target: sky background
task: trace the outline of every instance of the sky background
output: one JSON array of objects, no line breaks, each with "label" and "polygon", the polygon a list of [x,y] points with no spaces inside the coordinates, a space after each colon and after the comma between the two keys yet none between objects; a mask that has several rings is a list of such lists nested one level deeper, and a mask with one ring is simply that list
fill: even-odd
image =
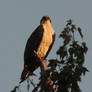
[{"label": "sky background", "polygon": [[45,15],[49,15],[52,21],[52,24],[54,29],[56,33],[56,40],[53,48],[51,52],[48,57],[49,58],[56,58],[55,52],[60,44],[59,45],[58,36],[60,32],[61,32],[65,25],[67,20],[71,18],[75,24],[81,27],[83,31],[84,35],[84,38],[87,43],[89,50],[86,56],[86,61],[84,65],[88,68],[90,72],[86,74],[87,75],[82,78],[82,82],[80,83],[80,87],[82,90],[82,92],[91,92],[92,90],[92,63],[91,59],[92,55],[92,14],[92,0],[0,0],[0,92],[9,92],[18,84],[23,67],[23,58],[24,50],[26,43],[27,40],[30,35],[40,23],[40,19]]}]

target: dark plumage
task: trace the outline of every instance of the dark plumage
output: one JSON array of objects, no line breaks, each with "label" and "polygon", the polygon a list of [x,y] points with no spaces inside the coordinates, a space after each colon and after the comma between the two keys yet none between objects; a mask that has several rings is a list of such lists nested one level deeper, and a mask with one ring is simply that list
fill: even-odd
[{"label": "dark plumage", "polygon": [[45,59],[48,55],[51,49],[55,39],[55,34],[51,24],[51,20],[50,20],[49,16],[43,16],[40,22],[40,24],[33,33],[32,33],[27,42],[24,53],[24,69],[21,76],[21,82],[22,82],[27,78],[28,78],[29,75],[33,73],[35,69],[37,69],[40,65],[40,61],[35,54],[34,51],[35,50],[40,57]]}]

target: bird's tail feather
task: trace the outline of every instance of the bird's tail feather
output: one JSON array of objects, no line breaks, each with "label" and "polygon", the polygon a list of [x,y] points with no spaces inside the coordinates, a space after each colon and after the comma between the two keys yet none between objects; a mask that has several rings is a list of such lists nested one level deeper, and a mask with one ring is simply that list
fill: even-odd
[{"label": "bird's tail feather", "polygon": [[30,73],[30,70],[29,72],[28,68],[25,67],[21,75],[21,79],[20,83],[21,83],[29,77]]}]

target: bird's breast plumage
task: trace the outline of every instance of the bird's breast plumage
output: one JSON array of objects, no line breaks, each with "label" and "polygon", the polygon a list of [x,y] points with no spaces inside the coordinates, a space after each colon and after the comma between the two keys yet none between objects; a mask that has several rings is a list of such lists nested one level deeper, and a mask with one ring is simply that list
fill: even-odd
[{"label": "bird's breast plumage", "polygon": [[50,28],[50,27],[43,25],[43,29],[44,33],[43,31],[43,36],[37,51],[37,54],[41,57],[45,57],[48,51],[50,46],[51,46],[53,40],[52,36],[53,38],[53,31],[54,33],[53,29]]}]

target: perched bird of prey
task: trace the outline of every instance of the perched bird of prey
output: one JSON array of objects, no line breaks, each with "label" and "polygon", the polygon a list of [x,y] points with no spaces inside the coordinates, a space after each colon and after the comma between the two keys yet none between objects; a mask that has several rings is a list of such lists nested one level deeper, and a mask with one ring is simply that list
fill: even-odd
[{"label": "perched bird of prey", "polygon": [[24,53],[24,69],[21,75],[21,80],[20,84],[22,82],[30,76],[28,75],[31,75],[40,65],[41,64],[39,59],[37,57],[34,52],[35,51],[37,52],[37,56],[38,55],[42,58],[46,59],[46,58],[48,55],[51,49],[55,39],[55,33],[52,27],[50,17],[48,16],[43,16],[41,20],[40,21],[40,25],[35,29],[29,38],[26,45]]}]

